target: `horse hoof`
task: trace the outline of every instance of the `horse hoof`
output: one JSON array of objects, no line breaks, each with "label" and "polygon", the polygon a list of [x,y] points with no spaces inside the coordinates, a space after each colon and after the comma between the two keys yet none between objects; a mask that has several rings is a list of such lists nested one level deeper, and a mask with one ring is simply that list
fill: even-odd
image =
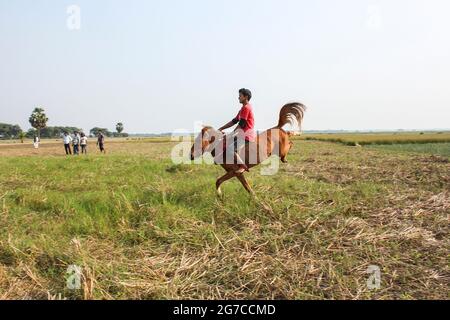
[{"label": "horse hoof", "polygon": [[217,196],[221,199],[223,199],[223,194],[221,189],[219,187],[216,191]]}]

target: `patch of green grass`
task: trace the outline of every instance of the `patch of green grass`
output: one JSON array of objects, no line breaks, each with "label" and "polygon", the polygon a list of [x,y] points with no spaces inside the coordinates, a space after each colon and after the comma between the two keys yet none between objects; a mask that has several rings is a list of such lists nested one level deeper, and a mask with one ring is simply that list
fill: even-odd
[{"label": "patch of green grass", "polygon": [[406,144],[384,145],[377,145],[371,146],[371,148],[387,150],[394,152],[407,152],[422,153],[438,155],[446,157],[450,157],[450,142],[445,143],[437,143],[415,144]]},{"label": "patch of green grass", "polygon": [[306,134],[297,139],[302,139],[312,141],[324,141],[344,144],[349,146],[364,145],[384,145],[407,144],[417,144],[440,143],[450,142],[450,132],[425,132],[403,133],[395,132],[393,133],[355,133],[321,134]]}]

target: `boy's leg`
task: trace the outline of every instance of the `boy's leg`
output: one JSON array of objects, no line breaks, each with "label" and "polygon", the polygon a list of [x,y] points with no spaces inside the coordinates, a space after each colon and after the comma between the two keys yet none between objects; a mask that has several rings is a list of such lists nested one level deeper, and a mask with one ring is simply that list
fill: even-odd
[{"label": "boy's leg", "polygon": [[245,163],[240,156],[239,153],[241,149],[245,144],[245,141],[240,141],[243,139],[237,139],[237,140],[229,144],[226,149],[226,157],[227,163],[231,164],[230,162],[231,160],[233,164],[238,164],[240,168],[237,172],[241,173],[248,169]]},{"label": "boy's leg", "polygon": [[225,163],[228,164],[235,164],[235,163],[237,160],[235,156],[235,147],[234,140],[228,140],[225,152],[226,160],[225,158]]},{"label": "boy's leg", "polygon": [[[249,171],[247,166],[245,162],[240,155],[241,150],[243,150],[243,149],[246,144],[245,142],[241,142],[241,143],[238,142],[236,146],[235,154],[237,163],[240,167],[240,168],[238,171],[239,173],[245,171]],[[244,159],[245,157],[245,152],[244,154]]]}]

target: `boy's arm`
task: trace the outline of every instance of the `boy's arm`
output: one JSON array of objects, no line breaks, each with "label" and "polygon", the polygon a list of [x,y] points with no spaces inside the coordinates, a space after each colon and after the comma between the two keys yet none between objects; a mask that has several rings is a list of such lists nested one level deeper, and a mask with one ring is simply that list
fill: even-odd
[{"label": "boy's arm", "polygon": [[237,119],[233,119],[233,120],[229,122],[220,128],[219,127],[219,131],[222,131],[232,127],[233,126],[238,123]]},{"label": "boy's arm", "polygon": [[239,118],[240,113],[240,111],[232,120],[220,128],[219,131],[222,131],[232,127],[237,124],[238,124],[239,120],[240,116]]},{"label": "boy's arm", "polygon": [[247,126],[247,121],[244,119],[240,119],[237,126],[234,131],[236,131],[240,129],[244,130]]}]

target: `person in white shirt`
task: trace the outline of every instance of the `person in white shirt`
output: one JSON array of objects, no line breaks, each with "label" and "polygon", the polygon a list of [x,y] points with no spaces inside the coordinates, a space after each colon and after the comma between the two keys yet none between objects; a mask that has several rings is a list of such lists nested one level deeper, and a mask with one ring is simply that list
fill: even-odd
[{"label": "person in white shirt", "polygon": [[40,138],[38,136],[34,136],[33,143],[35,149],[38,149],[39,147]]},{"label": "person in white shirt", "polygon": [[72,154],[71,148],[70,145],[73,139],[71,137],[67,132],[64,132],[63,141],[65,149],[66,155]]},{"label": "person in white shirt", "polygon": [[81,133],[80,143],[81,147],[81,150],[82,154],[87,154],[87,138],[84,133]]}]

